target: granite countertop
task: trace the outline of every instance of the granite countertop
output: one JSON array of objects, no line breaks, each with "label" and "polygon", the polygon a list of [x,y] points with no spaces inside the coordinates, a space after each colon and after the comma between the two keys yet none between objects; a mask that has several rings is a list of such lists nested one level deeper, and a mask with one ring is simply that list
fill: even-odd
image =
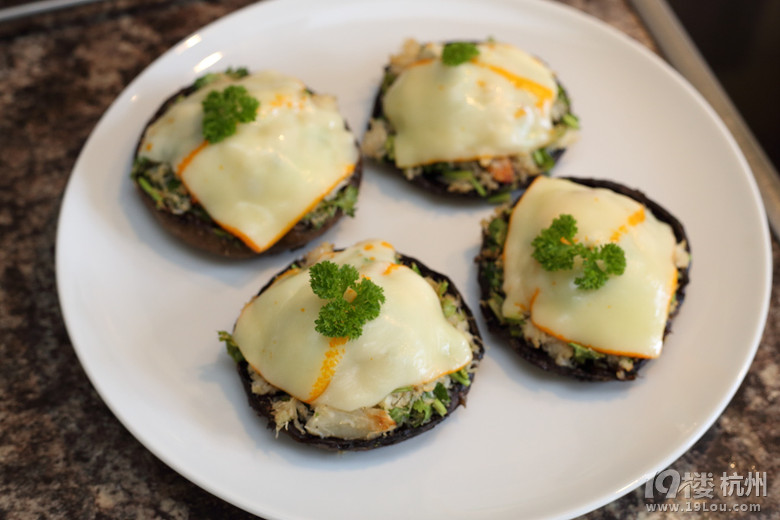
[{"label": "granite countertop", "polygon": [[[251,2],[247,0],[110,0],[0,24],[0,183],[0,385],[0,518],[18,519],[47,518],[255,518],[193,485],[152,455],[120,424],[95,391],[77,360],[64,325],[55,288],[54,250],[58,213],[63,192],[78,153],[103,112],[136,75],[168,48],[198,28]],[[755,359],[739,391],[720,418],[691,449],[670,467],[681,474],[713,472],[716,492],[711,504],[760,504],[762,513],[711,513],[719,518],[780,518],[780,482],[778,478],[780,369],[780,292],[780,250],[773,241],[774,282],[768,323]],[[565,0],[568,4],[598,17],[655,51],[655,46],[635,14],[623,0]],[[646,513],[643,486],[616,501],[585,516],[590,519],[635,517],[680,518],[696,513]],[[766,498],[722,497],[717,490],[722,472],[747,476],[748,472],[766,473]],[[3,2],[3,7],[24,1]]]}]

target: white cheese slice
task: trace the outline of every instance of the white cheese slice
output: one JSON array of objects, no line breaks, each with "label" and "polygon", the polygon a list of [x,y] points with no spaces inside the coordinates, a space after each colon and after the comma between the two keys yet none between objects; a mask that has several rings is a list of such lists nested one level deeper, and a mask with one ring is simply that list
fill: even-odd
[{"label": "white cheese slice", "polygon": [[[152,160],[172,164],[191,194],[218,224],[240,238],[253,250],[260,252],[271,246],[352,173],[359,156],[353,135],[348,131],[334,101],[326,96],[311,96],[301,81],[270,71],[264,71],[238,80],[222,79],[203,88],[174,104],[145,133],[141,146],[141,155]],[[241,85],[260,102],[256,120],[250,123],[240,123],[235,134],[219,142],[206,144],[202,135],[202,100],[213,90],[222,90],[231,85]]]},{"label": "white cheese slice", "polygon": [[480,53],[474,60],[457,66],[445,66],[439,58],[422,60],[405,69],[387,91],[383,103],[384,112],[397,132],[394,142],[396,166],[403,168],[443,161],[458,161],[526,153],[549,143],[553,138],[551,108],[557,97],[557,84],[552,71],[536,58],[513,46],[500,43],[484,43],[478,45]]},{"label": "white cheese slice", "polygon": [[[676,241],[670,226],[660,221],[648,210],[634,200],[607,189],[586,187],[567,180],[541,177],[533,182],[513,211],[504,250],[504,290],[507,296],[502,308],[506,317],[523,318],[530,314],[530,319],[537,328],[562,340],[588,346],[600,352],[652,358],[660,354],[670,303],[677,287],[677,272],[675,264]],[[582,290],[573,282],[582,272],[576,270],[547,272],[532,256],[534,250],[531,243],[541,230],[548,227],[560,214],[569,214],[576,218],[578,230],[575,240],[589,246],[596,246],[611,242],[617,243],[626,254],[626,270],[621,276],[611,276],[601,288],[594,290]]]},{"label": "white cheese slice", "polygon": [[245,358],[267,381],[297,398],[314,405],[322,404],[346,411],[376,405],[396,388],[427,383],[465,366],[473,359],[469,338],[445,319],[438,296],[426,280],[409,268],[395,263],[395,251],[388,243],[367,240],[326,258],[338,264],[352,264],[363,275],[383,288],[386,301],[382,306],[379,317],[365,324],[361,336],[351,341],[326,337],[313,330],[319,311],[325,302],[311,291],[308,268],[291,272],[279,278],[265,291],[245,306],[236,324],[233,336]]}]

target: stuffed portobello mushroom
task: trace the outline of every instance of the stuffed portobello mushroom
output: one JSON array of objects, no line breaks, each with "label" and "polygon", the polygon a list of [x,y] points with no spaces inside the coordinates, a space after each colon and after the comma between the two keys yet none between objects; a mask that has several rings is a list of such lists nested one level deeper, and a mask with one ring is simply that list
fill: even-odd
[{"label": "stuffed portobello mushroom", "polygon": [[297,248],[323,233],[344,214],[353,216],[361,178],[361,164],[357,142],[340,114],[334,97],[313,93],[299,80],[269,70],[251,74],[245,69],[229,69],[225,72],[207,74],[168,99],[149,122],[138,144],[131,176],[145,204],[163,227],[191,246],[227,257],[247,257]]},{"label": "stuffed portobello mushroom", "polygon": [[427,268],[420,261],[398,253],[385,241],[369,240],[338,251],[325,243],[275,276],[242,310],[231,333],[224,331],[219,333],[235,363],[251,406],[268,421],[269,428],[288,435],[299,442],[330,450],[366,450],[394,444],[429,430],[451,415],[465,400],[484,350],[474,317],[449,278]]},{"label": "stuffed portobello mushroom", "polygon": [[658,357],[673,320],[683,301],[690,270],[690,250],[683,226],[674,216],[640,192],[610,181],[587,179],[556,179],[541,177],[534,181],[514,204],[498,208],[492,218],[483,222],[481,250],[476,259],[481,296],[480,306],[490,330],[499,335],[524,358],[543,369],[583,380],[599,381],[636,379],[639,368],[648,360]]},{"label": "stuffed portobello mushroom", "polygon": [[365,156],[398,170],[410,181],[434,192],[508,202],[510,192],[526,185],[534,177],[549,171],[578,134],[579,121],[572,112],[569,97],[553,72],[542,61],[511,45],[494,41],[479,42],[421,43],[407,39],[399,53],[391,57],[376,97],[372,116],[361,146]]}]

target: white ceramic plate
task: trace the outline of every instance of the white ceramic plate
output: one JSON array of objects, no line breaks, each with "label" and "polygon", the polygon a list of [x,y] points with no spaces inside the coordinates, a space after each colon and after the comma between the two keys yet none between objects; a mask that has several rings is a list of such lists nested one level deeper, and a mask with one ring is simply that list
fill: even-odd
[{"label": "white ceramic plate", "polygon": [[[685,452],[716,419],[740,384],[754,355],[767,313],[770,282],[770,248],[761,203],[746,163],[722,124],[696,93],[659,59],[611,28],[558,4],[516,1],[284,0],[261,3],[237,12],[194,34],[157,60],[123,92],[97,126],[76,164],[63,204],[57,246],[58,286],[64,315],[76,351],[94,385],[123,424],[154,453],[187,478],[229,502],[267,518],[523,518],[568,517],[594,509],[630,491]],[[195,254],[163,233],[139,202],[128,177],[134,146],[143,126],[164,98],[206,71],[241,65],[276,69],[300,77],[316,91],[335,93],[352,128],[363,130],[385,59],[410,35],[422,40],[498,38],[521,46],[550,62],[569,91],[584,127],[582,139],[566,154],[555,174],[611,178],[642,189],[677,215],[686,226],[693,250],[692,283],[662,358],[648,364],[635,383],[583,384],[550,376],[526,365],[486,333],[488,352],[469,397],[469,404],[431,432],[402,444],[366,453],[326,454],[271,435],[249,409],[230,361],[215,331],[230,328],[243,303],[296,253],[235,263]],[[344,220],[324,237],[342,247],[371,236],[390,240],[398,249],[450,274],[476,310],[478,297],[473,260],[479,241],[479,221],[493,209],[430,198],[402,180],[367,166],[357,218]]]}]

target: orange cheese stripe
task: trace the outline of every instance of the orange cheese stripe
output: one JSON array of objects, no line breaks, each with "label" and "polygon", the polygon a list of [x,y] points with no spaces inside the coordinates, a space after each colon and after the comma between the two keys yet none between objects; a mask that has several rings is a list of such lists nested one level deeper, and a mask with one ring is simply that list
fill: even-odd
[{"label": "orange cheese stripe", "polygon": [[610,237],[611,242],[618,242],[622,236],[628,232],[629,226],[633,227],[639,224],[644,221],[646,217],[644,207],[642,206],[635,212],[629,216],[627,220],[627,224],[622,225],[615,230]]},{"label": "orange cheese stripe", "polygon": [[542,326],[533,320],[533,313],[531,313],[531,321],[535,327],[548,335],[567,343],[575,343],[591,349],[600,353],[631,357],[650,358],[650,356],[646,356],[633,353],[619,351],[615,351],[594,346],[577,341],[575,341],[555,332],[548,328]]},{"label": "orange cheese stripe", "polygon": [[[345,169],[344,174],[329,187],[309,205],[295,218],[290,222],[274,237],[267,243],[262,245],[256,244],[253,240],[240,230],[225,224],[212,217],[215,222],[226,231],[237,237],[248,247],[253,251],[257,253],[261,253],[271,247],[292,229],[298,221],[315,208],[324,198],[328,194],[340,183],[352,174],[355,168],[355,164],[350,164]],[[204,141],[204,144],[189,155],[182,164],[187,161],[185,168],[196,154],[204,145],[209,143]],[[186,183],[182,177],[183,184],[187,187]],[[184,169],[180,166],[180,172]]]},{"label": "orange cheese stripe", "polygon": [[[344,349],[339,347],[347,342],[349,338],[343,337],[330,339],[329,348],[326,352],[320,370],[320,375],[313,385],[309,395],[305,403],[310,404],[320,396],[328,387],[335,373],[335,371],[344,353]],[[456,368],[432,375],[429,379],[418,384],[423,385],[436,380],[446,375],[459,371],[468,365],[468,362]]]},{"label": "orange cheese stripe", "polygon": [[391,263],[391,265],[390,263],[382,274],[384,275],[388,275],[400,267],[401,267],[401,264]]},{"label": "orange cheese stripe", "polygon": [[530,299],[528,306],[529,310],[532,311],[533,307],[534,304],[540,292],[540,288],[536,288]]},{"label": "orange cheese stripe", "polygon": [[[652,357],[631,352],[627,352],[607,349],[573,340],[555,332],[550,329],[545,327],[533,320],[533,306],[540,289],[537,289],[532,297],[529,305],[530,313],[529,318],[534,326],[543,332],[564,342],[569,343],[575,343],[591,349],[600,353],[621,356],[651,359]],[[669,293],[673,296],[675,294],[678,281],[677,278],[677,271],[675,271],[671,281],[672,291]],[[671,296],[667,305],[667,316],[668,316],[672,298]]]},{"label": "orange cheese stripe", "polygon": [[[268,243],[262,246],[260,246],[248,239],[246,240],[242,239],[249,248],[258,253],[264,251],[269,248],[279,240],[302,218],[319,204],[327,194],[331,192],[336,186],[353,173],[355,166],[356,165],[352,164],[347,166],[345,169],[344,175],[326,189],[322,195],[318,197],[294,219]],[[218,224],[223,225],[218,222]]]},{"label": "orange cheese stripe", "polygon": [[423,65],[428,64],[433,62],[435,60],[432,58],[425,58],[418,60],[408,65],[407,68],[409,68]]},{"label": "orange cheese stripe", "polygon": [[[551,101],[554,96],[554,92],[550,89],[530,79],[519,76],[499,66],[482,62],[476,59],[472,59],[468,63],[485,68],[509,80],[516,88],[530,92],[537,98],[536,106],[541,109],[547,101]],[[426,58],[417,61],[409,65],[409,68],[432,63],[434,60],[430,58]]]},{"label": "orange cheese stripe", "polygon": [[179,164],[176,169],[176,175],[181,178],[185,169],[188,167],[197,154],[201,152],[208,145],[208,141],[205,140],[189,153]]},{"label": "orange cheese stripe", "polygon": [[609,239],[613,242],[618,242],[623,235],[628,232],[628,228],[626,225],[622,225],[616,229],[612,234]]},{"label": "orange cheese stripe", "polygon": [[645,213],[644,206],[641,206],[636,212],[629,216],[628,221],[629,226],[635,226],[644,221],[646,217]]},{"label": "orange cheese stripe", "polygon": [[243,232],[237,228],[230,226],[216,220],[214,220],[220,227],[232,235],[238,238],[246,245],[255,252],[259,253],[265,250],[267,248],[258,248],[254,243],[250,237]]},{"label": "orange cheese stripe", "polygon": [[274,108],[287,108],[291,109],[296,108],[299,110],[303,110],[305,105],[303,101],[293,102],[289,97],[284,95],[280,93],[277,93],[273,100],[270,102],[270,106]]},{"label": "orange cheese stripe", "polygon": [[436,380],[444,376],[457,372],[467,366],[470,362],[470,361],[452,370],[445,371],[440,373],[433,374],[429,379],[418,384],[419,385],[424,385]]},{"label": "orange cheese stripe", "polygon": [[270,104],[272,107],[279,108],[285,106],[287,106],[289,109],[292,105],[291,101],[285,96],[283,94],[277,93],[275,97]]},{"label": "orange cheese stripe", "polygon": [[344,337],[330,339],[329,348],[326,352],[320,369],[320,373],[311,390],[308,399],[304,402],[311,403],[316,399],[326,390],[330,383],[337,367],[344,353],[344,349],[339,347],[347,342],[348,338]]},{"label": "orange cheese stripe", "polygon": [[297,267],[293,267],[283,272],[275,277],[273,283],[275,283],[283,279],[295,274],[300,273],[301,269]]},{"label": "orange cheese stripe", "polygon": [[547,102],[552,100],[554,95],[552,90],[529,79],[517,75],[501,67],[476,60],[471,60],[473,64],[487,69],[509,80],[516,88],[530,92],[537,98],[536,107],[541,109]]},{"label": "orange cheese stripe", "polygon": [[[537,98],[536,106],[541,109],[547,102],[552,100],[555,94],[552,90],[530,79],[515,74],[499,66],[482,62],[476,59],[473,59],[468,62],[474,65],[485,68],[503,77],[511,82],[516,88],[530,92]],[[429,64],[435,61],[431,58],[425,58],[417,61],[409,65],[408,68]],[[485,86],[483,81],[479,86]]]},{"label": "orange cheese stripe", "polygon": [[205,140],[201,143],[186,156],[184,158],[179,164],[176,169],[176,174],[182,182],[187,190],[193,202],[197,202],[197,199],[194,194],[189,188],[183,178],[183,174],[185,169],[189,166],[193,159],[209,144],[207,140]]}]

